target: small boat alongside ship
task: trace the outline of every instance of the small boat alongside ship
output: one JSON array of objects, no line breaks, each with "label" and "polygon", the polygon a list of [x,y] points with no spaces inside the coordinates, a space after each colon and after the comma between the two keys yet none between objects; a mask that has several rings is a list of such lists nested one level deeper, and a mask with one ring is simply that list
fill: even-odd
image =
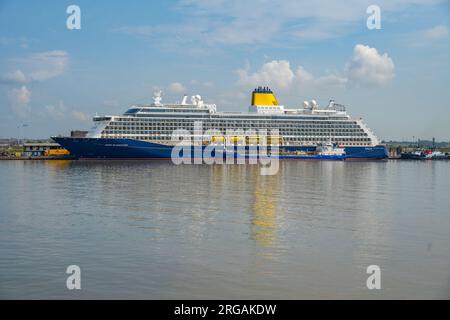
[{"label": "small boat alongside ship", "polygon": [[450,153],[445,153],[440,151],[428,149],[429,150],[416,150],[412,152],[407,152],[401,153],[400,159],[405,160],[450,160]]},{"label": "small boat alongside ship", "polygon": [[423,156],[422,151],[416,151],[412,152],[407,152],[401,153],[400,158],[400,159],[405,160],[419,160],[423,159]]}]

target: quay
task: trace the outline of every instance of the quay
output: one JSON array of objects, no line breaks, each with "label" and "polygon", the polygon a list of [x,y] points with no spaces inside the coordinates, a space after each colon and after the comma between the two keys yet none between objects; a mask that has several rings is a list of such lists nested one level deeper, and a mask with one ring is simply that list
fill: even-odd
[{"label": "quay", "polygon": [[432,140],[419,140],[411,142],[398,142],[392,141],[388,142],[384,142],[388,149],[389,157],[387,158],[394,160],[450,160],[450,142],[436,142],[434,137]]},{"label": "quay", "polygon": [[[11,139],[0,139],[0,160],[76,160],[78,157],[71,155],[69,151],[63,148],[57,143],[50,139],[46,140],[31,140],[23,141],[13,138]],[[388,142],[382,141],[387,147],[389,154],[388,159],[393,160],[450,160],[450,143],[444,142],[436,143],[434,139],[429,141],[421,140],[415,143],[407,142],[398,142],[390,141]],[[70,136],[77,137],[84,137],[87,131],[72,131]]]},{"label": "quay", "polygon": [[28,142],[22,143],[14,139],[8,143],[4,141],[0,144],[0,160],[71,160],[76,158],[71,155],[69,151],[63,148],[59,144],[52,142],[48,141],[44,141]]}]

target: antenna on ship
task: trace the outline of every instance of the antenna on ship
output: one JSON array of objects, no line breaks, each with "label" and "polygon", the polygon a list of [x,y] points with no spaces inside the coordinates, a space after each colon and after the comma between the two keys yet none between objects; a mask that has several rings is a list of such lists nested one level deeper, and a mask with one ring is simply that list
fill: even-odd
[{"label": "antenna on ship", "polygon": [[303,108],[305,109],[309,109],[310,107],[310,106],[309,102],[305,100],[304,102],[303,100]]},{"label": "antenna on ship", "polygon": [[188,96],[185,94],[184,94],[181,104],[182,105],[186,105],[187,104],[187,100]]}]

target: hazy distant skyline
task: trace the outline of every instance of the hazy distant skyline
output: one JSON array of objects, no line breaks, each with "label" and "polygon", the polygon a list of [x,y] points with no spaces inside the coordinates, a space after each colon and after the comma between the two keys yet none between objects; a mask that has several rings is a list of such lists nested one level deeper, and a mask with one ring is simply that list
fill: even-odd
[{"label": "hazy distant skyline", "polygon": [[[220,111],[247,111],[251,90],[258,85],[269,85],[275,92],[280,103],[290,107],[300,106],[303,100],[315,99],[323,106],[332,98],[346,105],[351,116],[363,118],[381,139],[396,140],[416,138],[450,140],[450,1],[417,0],[365,1],[240,1],[236,0],[220,1],[193,0],[148,2],[140,1],[14,1],[2,0],[0,4],[0,137],[46,138],[58,134],[66,134],[73,129],[89,129],[95,114],[122,114],[130,104],[150,102],[153,91],[158,88],[164,91],[163,102],[180,100],[183,94],[201,94],[205,101],[217,104]],[[66,25],[66,7],[76,3],[81,9],[81,30],[67,30]],[[368,5],[378,5],[381,9],[381,30],[369,30],[366,25]],[[26,128],[17,128],[22,124],[28,124]]]}]

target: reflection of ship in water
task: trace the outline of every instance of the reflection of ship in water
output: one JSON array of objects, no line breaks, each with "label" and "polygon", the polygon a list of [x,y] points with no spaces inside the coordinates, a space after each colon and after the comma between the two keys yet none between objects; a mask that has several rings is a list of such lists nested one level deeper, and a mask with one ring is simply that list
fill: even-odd
[{"label": "reflection of ship in water", "polygon": [[[264,176],[260,175],[260,166],[254,165],[224,166],[216,165],[210,167],[210,171],[205,171],[209,176],[209,181],[206,191],[209,199],[221,207],[226,207],[232,211],[238,210],[243,213],[250,213],[249,219],[250,225],[250,238],[255,241],[258,246],[263,247],[271,247],[277,238],[278,223],[277,220],[278,198],[280,191],[280,178],[284,175]],[[282,163],[279,169],[283,170]],[[223,197],[228,194],[231,197]],[[215,210],[214,206],[211,211]],[[245,190],[249,192],[241,192]],[[233,203],[229,203],[232,199]]]},{"label": "reflection of ship in water", "polygon": [[57,169],[63,169],[67,168],[71,165],[71,161],[69,160],[54,160],[50,161],[47,161],[46,164],[49,167]]},{"label": "reflection of ship in water", "polygon": [[253,213],[251,231],[252,238],[260,245],[264,247],[271,246],[277,237],[277,218],[276,214],[278,205],[279,181],[279,175],[271,176],[263,176],[257,175],[256,178],[254,192]]}]

